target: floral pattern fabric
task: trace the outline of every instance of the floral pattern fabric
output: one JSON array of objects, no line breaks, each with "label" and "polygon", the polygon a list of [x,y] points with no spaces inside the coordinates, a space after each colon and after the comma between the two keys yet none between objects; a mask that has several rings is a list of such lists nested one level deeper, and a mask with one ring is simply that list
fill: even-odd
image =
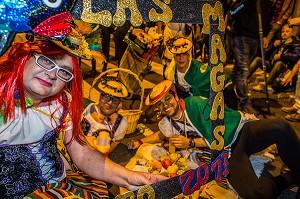
[{"label": "floral pattern fabric", "polygon": [[43,185],[60,181],[65,177],[63,162],[59,155],[58,149],[56,147],[57,136],[54,130],[45,135],[39,142],[31,144],[13,145],[4,145],[0,146],[0,198],[14,198],[16,199],[21,198]]}]

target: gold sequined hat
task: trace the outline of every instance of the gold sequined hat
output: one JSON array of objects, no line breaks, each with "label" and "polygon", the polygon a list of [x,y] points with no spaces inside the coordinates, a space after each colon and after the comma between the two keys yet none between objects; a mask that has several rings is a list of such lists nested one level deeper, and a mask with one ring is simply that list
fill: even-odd
[{"label": "gold sequined hat", "polygon": [[165,80],[156,85],[148,95],[145,101],[145,103],[148,107],[148,105],[152,105],[156,103],[162,99],[168,92],[172,87],[173,84],[171,80]]},{"label": "gold sequined hat", "polygon": [[179,37],[177,36],[168,40],[166,45],[171,53],[176,54],[180,54],[184,53],[188,51],[192,48],[192,42],[188,39],[183,37]]},{"label": "gold sequined hat", "polygon": [[99,84],[94,86],[100,90],[100,91],[111,95],[120,98],[124,98],[128,96],[128,91],[124,84],[116,77],[112,76],[103,76],[105,77],[101,77],[98,83]]}]

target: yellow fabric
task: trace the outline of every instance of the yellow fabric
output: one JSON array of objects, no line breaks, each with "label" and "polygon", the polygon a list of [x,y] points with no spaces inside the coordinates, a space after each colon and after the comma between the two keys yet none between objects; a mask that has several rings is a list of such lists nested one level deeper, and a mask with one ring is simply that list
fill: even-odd
[{"label": "yellow fabric", "polygon": [[85,135],[86,139],[92,148],[96,149],[102,153],[105,154],[109,152],[110,150],[110,140],[111,140],[110,136],[108,132],[101,132],[98,137],[92,136],[86,136]]},{"label": "yellow fabric", "polygon": [[174,80],[175,72],[175,61],[173,58],[171,61],[167,66],[165,70],[165,71],[164,75],[166,79],[173,81]]},{"label": "yellow fabric", "polygon": [[218,185],[218,183],[214,180],[204,185],[203,189],[200,194],[200,196],[205,198],[212,199],[240,199],[240,198],[233,190],[224,188]]}]

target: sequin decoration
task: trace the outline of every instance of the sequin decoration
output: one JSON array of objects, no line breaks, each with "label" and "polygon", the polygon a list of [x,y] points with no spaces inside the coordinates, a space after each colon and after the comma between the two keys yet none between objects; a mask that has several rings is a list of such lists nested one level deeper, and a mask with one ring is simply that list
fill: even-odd
[{"label": "sequin decoration", "polygon": [[[94,5],[92,7],[92,1],[90,0],[83,0],[82,5],[83,5],[82,9],[82,13],[80,18],[84,21],[90,23],[94,23],[101,24],[108,27],[111,25],[112,21],[112,15],[110,11],[104,9],[99,12],[93,12],[92,8]],[[74,17],[74,13],[75,13],[75,17],[77,12],[76,11],[76,6],[72,13]],[[99,7],[101,6],[96,2],[97,3],[96,6]],[[73,18],[77,19],[76,18],[76,17]],[[78,3],[77,5],[79,5]]]},{"label": "sequin decoration", "polygon": [[9,28],[16,32],[24,32],[29,31],[38,24],[45,19],[58,13],[70,10],[75,0],[58,0],[54,1],[44,0],[11,0],[9,1],[0,1],[0,25],[5,23],[9,23]]},{"label": "sequin decoration", "polygon": [[151,9],[149,13],[149,19],[152,21],[162,21],[166,23],[170,22],[173,16],[172,15],[172,11],[168,5],[166,5],[170,3],[170,0],[164,0],[165,4],[162,2],[158,0],[153,0],[154,3],[160,7],[163,12],[161,14],[157,12],[154,8]]},{"label": "sequin decoration", "polygon": [[[222,92],[218,92],[214,99],[214,103],[213,103],[210,115],[211,120],[224,119],[224,97]],[[219,107],[220,109],[219,113],[218,114]]]},{"label": "sequin decoration", "polygon": [[0,56],[8,49],[12,42],[14,37],[15,33],[32,31],[38,24],[40,26],[35,29],[35,33],[43,37],[47,37],[52,39],[61,40],[65,38],[65,34],[68,34],[70,31],[68,25],[61,25],[65,22],[71,20],[71,16],[67,17],[54,17],[50,19],[51,23],[45,22],[41,25],[39,24],[48,18],[62,12],[69,12],[73,5],[76,0],[11,0],[7,1],[0,1]]},{"label": "sequin decoration", "polygon": [[121,26],[125,23],[126,19],[126,14],[125,9],[127,8],[129,9],[131,14],[130,21],[133,26],[139,26],[142,24],[143,20],[142,16],[138,8],[136,0],[118,0],[117,3],[117,9],[114,16],[113,17],[113,23],[117,26]]},{"label": "sequin decoration", "polygon": [[[51,37],[60,36],[66,35],[71,33],[72,30],[69,24],[66,24],[66,22],[72,21],[72,17],[70,13],[71,12],[64,12],[57,14],[48,18],[34,28],[33,31],[36,34],[46,37],[51,38]],[[61,23],[56,23],[59,22]]]},{"label": "sequin decoration", "polygon": [[31,27],[27,25],[28,21],[29,21],[27,16],[26,18],[26,14],[27,14],[29,9],[31,8],[29,4],[27,4],[26,0],[14,0],[10,1],[0,1],[0,24],[8,23],[10,25],[6,27],[18,32],[27,31],[31,29]]},{"label": "sequin decoration", "polygon": [[211,87],[214,92],[219,92],[223,90],[224,86],[225,75],[221,75],[217,76],[218,73],[223,73],[223,65],[224,64],[220,63],[216,66],[215,66],[212,68],[210,77],[211,81],[212,82]]},{"label": "sequin decoration", "polygon": [[146,185],[142,187],[139,189],[138,195],[137,193],[137,198],[144,198],[145,195],[148,196],[149,199],[155,199],[155,194],[154,189],[150,186],[152,185]]},{"label": "sequin decoration", "polygon": [[222,3],[218,1],[217,1],[214,7],[213,7],[209,4],[208,3],[203,5],[202,10],[202,15],[204,24],[202,32],[206,34],[209,34],[210,32],[210,17],[212,17],[212,19],[218,23],[218,25],[219,31],[224,32],[225,30],[225,23],[223,15],[223,10]]},{"label": "sequin decoration", "polygon": [[[219,59],[223,62],[227,61],[226,60],[226,54],[225,49],[222,43],[222,39],[221,39],[220,35],[216,34],[213,34],[211,38],[211,50],[212,52],[210,58],[210,62],[213,64],[217,64],[219,61]],[[219,55],[218,57],[217,50],[219,51]]]},{"label": "sequin decoration", "polygon": [[135,196],[133,192],[128,191],[128,192],[123,193],[125,194],[120,195],[120,194],[115,197],[115,199],[135,199]]},{"label": "sequin decoration", "polygon": [[9,31],[13,31],[12,30],[9,25],[8,21],[7,23],[0,24],[0,34],[5,34],[11,32]]},{"label": "sequin decoration", "polygon": [[[95,23],[105,25],[112,23],[115,25],[122,24],[124,19],[134,22],[132,25],[137,25],[141,24],[140,20],[138,15],[133,15],[133,13],[131,12],[140,13],[142,17],[142,21],[146,22],[153,21],[173,22],[186,23],[194,23],[203,24],[202,17],[202,6],[208,2],[203,0],[134,0],[78,0],[72,9],[72,15],[74,19],[82,20],[91,23]],[[118,4],[121,4],[123,10],[118,10],[117,8]],[[115,17],[116,14],[116,19],[112,22],[108,16]],[[101,16],[104,12],[105,17]],[[123,13],[118,14],[119,11]],[[126,18],[124,16],[125,13]]]},{"label": "sequin decoration", "polygon": [[214,130],[214,136],[219,139],[217,139],[212,142],[211,147],[212,149],[220,151],[223,149],[224,145],[224,141],[223,136],[225,132],[225,126],[223,125],[221,126],[217,126]]}]

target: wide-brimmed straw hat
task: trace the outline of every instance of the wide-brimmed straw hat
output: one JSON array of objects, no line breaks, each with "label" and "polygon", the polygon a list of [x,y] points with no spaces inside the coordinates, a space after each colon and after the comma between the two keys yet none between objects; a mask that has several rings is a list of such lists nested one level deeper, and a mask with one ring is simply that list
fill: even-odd
[{"label": "wide-brimmed straw hat", "polygon": [[145,101],[145,104],[148,105],[152,105],[156,103],[162,99],[168,92],[172,87],[173,84],[171,80],[165,80],[156,85],[148,95]]},{"label": "wide-brimmed straw hat", "polygon": [[192,43],[189,39],[183,37],[179,37],[177,36],[168,40],[166,45],[171,53],[176,54],[181,54],[187,52],[191,49],[193,44]]},{"label": "wide-brimmed straw hat", "polygon": [[119,98],[124,98],[128,96],[128,91],[124,84],[116,77],[112,76],[104,76],[100,78],[100,79],[94,87],[98,89],[102,92],[106,93]]}]

